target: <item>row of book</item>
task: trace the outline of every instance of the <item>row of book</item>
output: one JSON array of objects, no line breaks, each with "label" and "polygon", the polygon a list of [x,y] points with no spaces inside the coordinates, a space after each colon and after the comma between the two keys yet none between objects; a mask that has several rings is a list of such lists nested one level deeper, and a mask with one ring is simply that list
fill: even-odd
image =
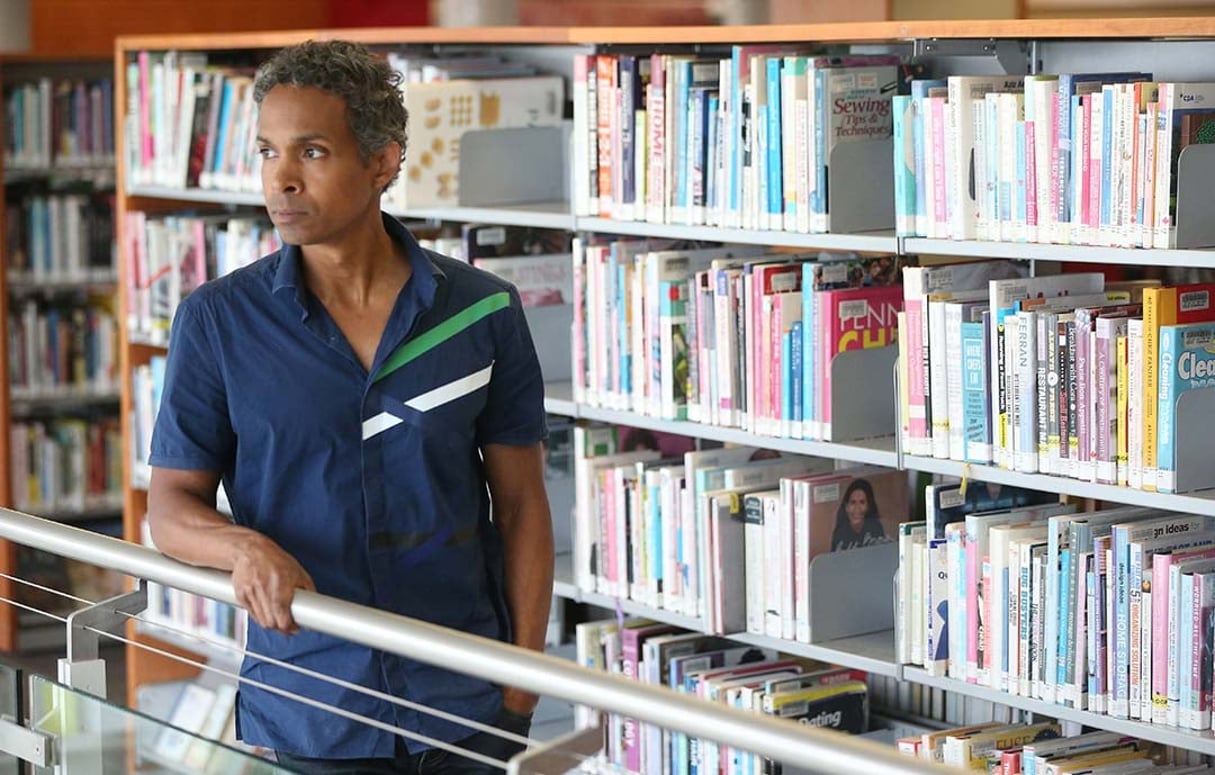
[{"label": "row of book", "polygon": [[[726,635],[745,631],[809,643],[811,631],[810,590],[812,561],[823,553],[860,549],[895,540],[899,525],[910,517],[907,473],[868,467],[832,471],[830,461],[778,454],[747,447],[693,450],[688,439],[615,426],[600,425],[575,428],[575,506],[574,537],[575,581],[579,588],[702,619],[707,632]],[[888,597],[891,579],[875,580],[873,595]]]},{"label": "row of book", "polygon": [[[197,53],[140,51],[127,65],[128,104],[125,108],[125,159],[132,184],[211,189],[236,192],[260,192],[260,144],[256,137],[256,107],[253,96],[254,68],[209,63],[205,55]],[[401,85],[410,120],[409,157],[398,181],[385,193],[384,206],[399,210],[458,205],[460,141],[466,131],[560,125],[564,106],[564,83],[559,76],[512,76],[514,68],[502,67],[502,77],[466,77]]]},{"label": "row of book", "polygon": [[1028,473],[1046,473],[1167,493],[1211,485],[1198,475],[1179,482],[1176,448],[1190,428],[1176,420],[1181,402],[1188,394],[1201,403],[1200,390],[1212,384],[1211,343],[1215,341],[1215,283],[1163,287],[1153,280],[1106,284],[1102,273],[1079,273],[1030,278],[993,279],[982,263],[907,268],[904,289],[908,323],[900,348],[902,428],[906,449],[913,454],[998,466]]},{"label": "row of book", "polygon": [[271,223],[263,217],[223,215],[155,215],[139,211],[129,211],[126,216],[124,259],[127,263],[127,328],[130,333],[155,343],[166,344],[172,319],[182,298],[205,281],[225,275],[278,249],[281,243]]},{"label": "row of book", "polygon": [[47,396],[116,394],[118,390],[118,332],[114,316],[104,303],[86,306],[68,306],[41,303],[31,299],[10,313],[7,326],[10,382],[13,395],[28,398]]},{"label": "row of book", "polygon": [[926,492],[927,520],[901,525],[896,624],[898,660],[924,666],[930,673],[988,686],[1005,692],[1146,723],[1205,730],[1212,726],[1212,613],[1215,609],[1215,520],[1128,506],[1080,513],[1073,504],[1050,503],[1053,497],[973,483],[932,485]]},{"label": "row of book", "polygon": [[[869,701],[865,673],[780,654],[772,650],[740,645],[726,639],[682,630],[646,619],[612,619],[581,622],[575,628],[578,663],[587,668],[615,673],[645,683],[663,686],[715,703],[798,721],[803,724],[855,734],[868,731]],[[744,750],[704,740],[610,713],[605,721],[606,757],[621,770],[648,775],[690,775],[709,772],[730,775],[773,771],[773,763]],[[577,708],[576,724],[583,728],[600,722],[600,714],[591,708]]]},{"label": "row of book", "polygon": [[112,164],[114,159],[114,102],[113,85],[111,79],[55,79],[44,77],[34,81],[16,84],[4,91],[4,148],[6,165],[16,168],[24,167],[43,168]]},{"label": "row of book", "polygon": [[903,67],[894,55],[816,56],[800,45],[733,45],[729,58],[700,54],[591,54],[574,56],[574,213],[625,220],[822,233],[830,229],[828,186],[833,148],[842,143],[890,139],[892,133],[891,98],[903,81]]},{"label": "row of book", "polygon": [[132,403],[131,426],[131,448],[133,470],[146,472],[151,452],[151,440],[163,388],[167,361],[165,356],[158,354],[150,357],[148,363],[134,366],[132,370],[131,399]]},{"label": "row of book", "polygon": [[1018,75],[1014,76],[950,76],[944,79],[912,81],[910,94],[894,98],[894,173],[896,224],[899,235],[939,238],[1169,248],[1176,207],[1179,155],[1189,144],[1215,142],[1215,83],[1155,82],[1150,72]]},{"label": "row of book", "polygon": [[121,505],[123,455],[120,426],[117,419],[60,419],[49,421],[14,422],[9,429],[10,468],[9,480],[14,508],[20,511],[51,516],[67,512],[119,510]]},{"label": "row of book", "polygon": [[1005,775],[1122,775],[1130,773],[1168,773],[1178,775],[1209,771],[1209,764],[1191,762],[1188,757],[1172,754],[1162,746],[1114,732],[1096,731],[1062,737],[1060,725],[1047,721],[1029,724],[989,722],[929,731],[918,735],[902,737],[897,742],[899,753],[922,760],[939,762],[957,769]]},{"label": "row of book", "polygon": [[36,281],[56,281],[89,280],[101,271],[113,272],[113,205],[110,195],[91,193],[69,193],[43,194],[35,193],[23,197],[6,208],[6,265],[10,273],[17,273]]},{"label": "row of book", "polygon": [[[239,607],[153,582],[148,582],[148,606],[141,618],[153,626],[149,631],[154,635],[159,625],[175,635],[193,639],[199,638],[223,648],[239,652],[243,651],[246,637],[248,620],[246,611]],[[145,546],[155,548],[146,517],[141,520],[142,541]]]},{"label": "row of book", "polygon": [[833,384],[838,361],[855,351],[895,345],[903,301],[901,259],[890,256],[859,257],[851,254],[791,254],[757,246],[684,249],[669,241],[590,237],[574,241],[574,394],[579,402],[675,420],[690,420],[747,430],[761,435],[830,440],[843,434],[832,423],[835,392],[853,387]]}]

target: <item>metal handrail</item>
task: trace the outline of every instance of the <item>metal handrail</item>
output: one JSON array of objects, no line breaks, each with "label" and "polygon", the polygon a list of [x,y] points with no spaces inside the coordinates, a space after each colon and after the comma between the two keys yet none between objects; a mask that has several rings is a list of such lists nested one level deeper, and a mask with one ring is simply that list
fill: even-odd
[{"label": "metal handrail", "polygon": [[[505,676],[511,686],[601,709],[760,754],[816,774],[863,772],[867,775],[941,775],[945,767],[904,756],[891,748],[867,740],[702,701],[669,689],[586,668],[555,657],[304,590],[296,590],[291,612],[299,626],[502,684]],[[0,507],[0,538],[236,605],[229,574],[180,563],[146,547]]]}]

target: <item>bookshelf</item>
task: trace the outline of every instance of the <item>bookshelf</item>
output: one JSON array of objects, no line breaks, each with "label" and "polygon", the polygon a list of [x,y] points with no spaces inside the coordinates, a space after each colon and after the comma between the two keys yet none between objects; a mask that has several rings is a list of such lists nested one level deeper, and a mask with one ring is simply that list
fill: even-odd
[{"label": "bookshelf", "polygon": [[[1011,41],[1025,54],[1036,54],[1035,71],[1101,72],[1139,66],[1157,72],[1160,78],[1213,78],[1215,72],[1197,65],[1215,48],[1215,18],[906,22],[713,28],[613,28],[442,30],[386,29],[341,31],[341,36],[376,46],[458,46],[506,47],[544,59],[569,78],[573,54],[615,50],[721,52],[734,43],[812,42],[863,46],[914,57],[930,54],[933,42],[945,41],[972,52],[993,41]],[[575,215],[571,202],[520,206],[464,207],[396,212],[403,216],[559,228],[578,232],[899,255],[969,256],[1040,262],[1077,262],[1104,265],[1210,268],[1215,251],[1130,249],[1086,246],[967,241],[898,237],[893,230],[819,234],[672,224]],[[805,455],[1018,486],[1103,501],[1215,516],[1215,491],[1168,495],[1041,474],[1025,474],[1000,468],[905,454],[894,437],[855,442],[827,442],[780,438],[694,422],[665,420],[634,412],[578,403],[569,382],[548,383],[545,408],[551,413],[582,420],[625,425],[725,443],[735,443]],[[1215,736],[1098,715],[932,675],[896,661],[893,630],[806,644],[742,633],[730,637],[895,678],[1215,755]],[[116,49],[118,74],[137,51],[247,52],[252,60],[274,49],[326,32],[301,31],[237,36],[169,36],[120,38]],[[257,207],[261,198],[256,194],[129,185],[124,159],[118,159],[120,235],[126,211],[166,211],[198,205]],[[701,630],[700,619],[578,589],[568,555],[558,557],[556,592],[560,597]],[[131,370],[163,350],[122,331],[124,443],[130,445]],[[129,697],[144,683],[173,677],[173,671],[134,648],[128,655]],[[125,535],[133,541],[139,539],[139,521],[146,508],[146,494],[128,466],[124,495]],[[990,56],[976,61],[989,69],[998,63]],[[120,104],[126,104],[120,79]],[[889,372],[874,377],[889,381]]]},{"label": "bookshelf", "polygon": [[[32,140],[28,120],[24,131],[7,120],[0,132],[0,176],[4,189],[0,239],[4,270],[0,274],[0,314],[4,319],[5,341],[0,346],[0,361],[17,382],[5,378],[0,393],[0,427],[4,428],[0,459],[4,472],[0,503],[55,520],[83,524],[115,521],[121,514],[121,491],[116,483],[111,493],[92,492],[68,502],[26,501],[13,489],[13,466],[30,464],[31,475],[43,479],[29,455],[14,448],[13,427],[22,422],[50,429],[60,423],[82,420],[90,426],[109,420],[116,422],[119,402],[116,367],[110,379],[91,366],[82,375],[79,364],[38,374],[9,359],[21,359],[23,346],[11,347],[23,337],[26,349],[39,339],[25,328],[27,324],[52,328],[55,313],[74,328],[76,343],[60,340],[60,350],[71,350],[70,358],[92,358],[101,351],[104,334],[86,333],[86,327],[100,321],[100,308],[117,306],[117,279],[112,250],[113,230],[107,214],[116,179],[112,152],[104,147],[111,131],[106,113],[111,69],[107,58],[36,55],[0,56],[0,79],[8,118],[15,92],[21,91],[26,118],[46,106],[48,147]],[[6,605],[0,613],[0,651],[47,648],[45,635],[22,624],[16,608]],[[47,231],[67,236],[58,246],[37,250],[30,236],[36,221],[29,213],[48,206]],[[20,576],[22,551],[7,543],[0,547],[0,572]],[[21,598],[23,589],[6,578],[0,584],[0,596]],[[111,325],[114,341],[104,348],[112,353],[117,345],[117,329]],[[64,636],[61,625],[55,642],[62,644]],[[92,595],[100,590],[77,590],[77,594]],[[71,591],[65,577],[60,588]]]}]

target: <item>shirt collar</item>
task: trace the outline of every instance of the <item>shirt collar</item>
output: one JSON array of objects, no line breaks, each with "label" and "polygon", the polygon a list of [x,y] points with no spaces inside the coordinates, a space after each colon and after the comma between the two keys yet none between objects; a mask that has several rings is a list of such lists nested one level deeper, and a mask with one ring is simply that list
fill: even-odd
[{"label": "shirt collar", "polygon": [[[386,230],[392,240],[403,246],[412,270],[409,286],[413,286],[414,292],[428,306],[433,299],[439,284],[447,278],[445,272],[432,261],[407,228],[394,217],[382,211],[381,215]],[[277,295],[281,290],[289,288],[294,290],[294,299],[307,317],[308,306],[302,276],[302,253],[298,245],[284,243],[280,251],[273,278],[272,293]]]}]

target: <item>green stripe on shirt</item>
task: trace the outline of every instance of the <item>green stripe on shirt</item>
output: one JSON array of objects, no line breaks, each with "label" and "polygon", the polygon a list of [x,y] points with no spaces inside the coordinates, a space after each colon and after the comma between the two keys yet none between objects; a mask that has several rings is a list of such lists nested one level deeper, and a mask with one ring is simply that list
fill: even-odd
[{"label": "green stripe on shirt", "polygon": [[500,292],[487,297],[467,307],[421,335],[401,345],[392,356],[387,359],[375,375],[374,381],[379,381],[435,347],[451,338],[491,314],[510,305],[510,296],[508,292]]}]

